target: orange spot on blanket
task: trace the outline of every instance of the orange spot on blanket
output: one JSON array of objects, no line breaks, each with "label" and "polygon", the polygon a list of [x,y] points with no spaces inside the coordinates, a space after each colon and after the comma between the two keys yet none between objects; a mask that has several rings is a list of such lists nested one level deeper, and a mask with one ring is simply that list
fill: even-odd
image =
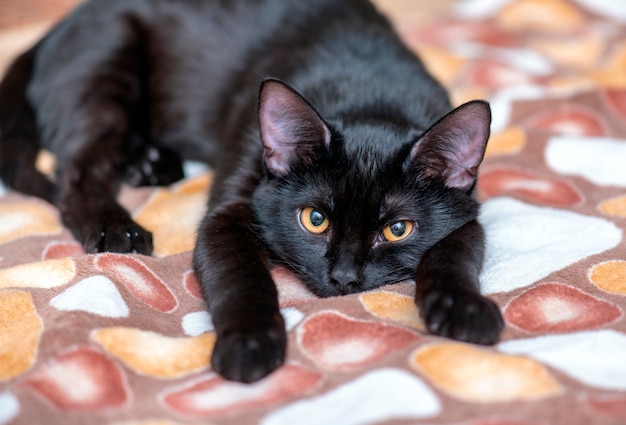
[{"label": "orange spot on blanket", "polygon": [[413,297],[385,291],[378,291],[361,294],[359,299],[365,308],[374,315],[380,318],[397,322],[410,326],[422,332],[426,332],[425,326],[419,317],[419,313]]},{"label": "orange spot on blanket", "polygon": [[72,259],[64,258],[65,259],[48,260],[40,262],[24,264],[5,269],[0,270],[0,288],[8,288],[12,287],[19,288],[51,288],[61,286],[69,283],[76,276],[76,264]]},{"label": "orange spot on blanket", "polygon": [[99,344],[109,353],[117,358],[138,374],[159,378],[170,379],[186,375],[203,369],[209,366],[210,358],[215,341],[214,333],[208,333],[195,337],[170,337],[150,331],[124,327],[114,327],[96,330],[92,332],[92,339]]},{"label": "orange spot on blanket", "polygon": [[0,205],[0,244],[7,243],[22,237],[38,235],[52,235],[60,233],[61,226],[55,214],[47,207],[41,203],[33,202],[23,202],[19,203],[8,203]]},{"label": "orange spot on blanket", "polygon": [[620,196],[615,198],[609,199],[602,202],[598,205],[598,210],[606,214],[614,216],[626,218],[626,196]]},{"label": "orange spot on blanket", "polygon": [[589,276],[591,281],[600,288],[608,292],[626,295],[626,261],[620,261],[610,261],[599,264],[591,268]]},{"label": "orange spot on blanket", "polygon": [[537,362],[526,357],[501,354],[459,343],[440,343],[419,348],[410,358],[414,367],[440,389],[453,397],[472,402],[505,402],[519,400],[534,400],[552,396],[561,392],[561,387],[544,366]]},{"label": "orange spot on blanket", "polygon": [[503,7],[498,14],[498,20],[505,27],[514,31],[536,30],[552,33],[569,33],[581,27],[584,22],[584,17],[580,11],[572,4],[564,0],[514,0]]},{"label": "orange spot on blanket", "polygon": [[160,256],[166,256],[193,250],[195,243],[197,229],[206,211],[209,188],[211,180],[210,174],[204,174],[198,177],[186,180],[170,189],[159,189],[156,194],[134,217],[137,223],[153,233],[154,254]]},{"label": "orange spot on blanket", "polygon": [[485,154],[486,157],[500,155],[510,155],[519,153],[526,143],[526,134],[520,127],[511,127],[497,134],[492,135],[489,140]]},{"label": "orange spot on blanket", "polygon": [[35,361],[39,342],[43,327],[42,321],[36,311],[30,293],[14,290],[0,291],[0,381],[7,381],[27,371]]}]

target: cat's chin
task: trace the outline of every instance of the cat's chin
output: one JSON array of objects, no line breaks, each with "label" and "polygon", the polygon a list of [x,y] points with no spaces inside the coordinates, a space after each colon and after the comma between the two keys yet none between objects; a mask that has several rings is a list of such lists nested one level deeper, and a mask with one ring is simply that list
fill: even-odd
[{"label": "cat's chin", "polygon": [[305,284],[305,285],[309,291],[310,291],[316,296],[320,298],[326,298],[344,295],[337,288],[329,287],[323,286],[325,287],[321,287],[317,284]]},{"label": "cat's chin", "polygon": [[342,291],[340,288],[336,287],[329,283],[325,283],[321,284],[318,282],[307,281],[306,279],[303,279],[303,283],[307,288],[310,291],[316,296],[320,298],[327,298],[339,296],[346,295],[350,293],[361,292],[360,290],[354,291]]},{"label": "cat's chin", "polygon": [[360,285],[353,285],[349,287],[339,287],[329,283],[320,284],[319,282],[310,282],[304,281],[305,286],[315,295],[320,298],[328,298],[360,293],[383,285],[370,286]]}]

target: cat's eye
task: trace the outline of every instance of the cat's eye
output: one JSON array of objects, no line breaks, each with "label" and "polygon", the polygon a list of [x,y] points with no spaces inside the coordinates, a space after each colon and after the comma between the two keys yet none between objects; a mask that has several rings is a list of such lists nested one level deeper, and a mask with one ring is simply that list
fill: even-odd
[{"label": "cat's eye", "polygon": [[322,234],[328,229],[329,225],[329,221],[324,213],[312,207],[303,208],[300,214],[300,220],[302,225],[305,229],[311,233],[316,234]]},{"label": "cat's eye", "polygon": [[411,221],[407,220],[402,220],[390,224],[386,226],[383,230],[382,235],[385,240],[391,242],[397,242],[402,240],[408,237],[411,233],[413,231],[414,225]]}]

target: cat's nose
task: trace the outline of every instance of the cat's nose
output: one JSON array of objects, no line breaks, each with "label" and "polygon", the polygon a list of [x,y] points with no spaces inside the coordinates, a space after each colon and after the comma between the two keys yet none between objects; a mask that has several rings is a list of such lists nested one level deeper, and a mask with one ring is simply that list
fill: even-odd
[{"label": "cat's nose", "polygon": [[354,289],[357,285],[358,277],[356,270],[349,268],[340,267],[332,270],[330,276],[331,280],[333,284],[342,294],[346,294],[354,291]]}]

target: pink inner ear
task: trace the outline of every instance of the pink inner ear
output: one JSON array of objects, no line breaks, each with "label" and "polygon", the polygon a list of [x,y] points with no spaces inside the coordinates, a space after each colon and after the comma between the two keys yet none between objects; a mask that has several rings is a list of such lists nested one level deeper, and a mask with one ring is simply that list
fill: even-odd
[{"label": "pink inner ear", "polygon": [[259,116],[261,131],[261,135],[265,150],[264,156],[268,167],[277,174],[284,174],[289,171],[289,153],[287,145],[290,137],[287,125],[288,119],[283,116],[286,115],[287,101],[281,93],[277,93],[276,95],[267,97],[261,104],[259,111]]},{"label": "pink inner ear", "polygon": [[296,161],[311,160],[310,155],[320,143],[327,145],[330,141],[330,131],[314,109],[296,92],[283,83],[276,80],[268,80],[263,83],[259,99],[259,123],[262,141],[265,148],[264,158],[268,169],[276,175],[285,175]]},{"label": "pink inner ear", "polygon": [[489,105],[482,101],[471,101],[455,109],[432,127],[414,146],[411,153],[413,158],[423,155],[428,168],[427,175],[440,174],[445,180],[447,186],[468,189],[474,185],[477,174],[478,167],[482,161],[489,136],[491,117]]}]

